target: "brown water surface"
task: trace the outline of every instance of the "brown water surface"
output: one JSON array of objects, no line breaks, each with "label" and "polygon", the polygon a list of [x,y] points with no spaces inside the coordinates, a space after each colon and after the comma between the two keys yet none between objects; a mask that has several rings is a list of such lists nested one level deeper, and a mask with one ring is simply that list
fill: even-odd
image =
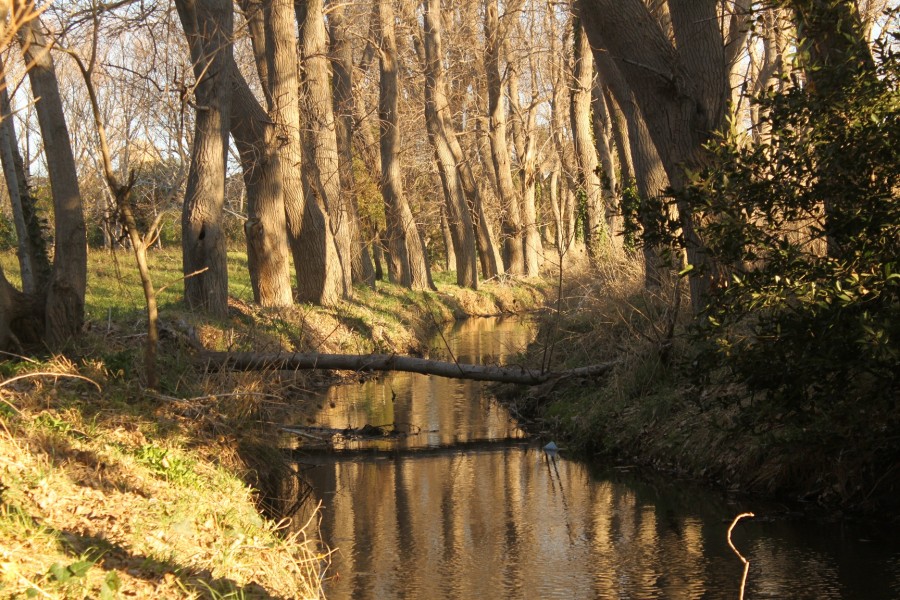
[{"label": "brown water surface", "polygon": [[[323,396],[316,425],[333,428],[392,424],[411,435],[379,440],[345,440],[338,452],[303,452],[300,460],[314,493],[310,506],[322,502],[321,535],[335,551],[326,590],[331,599],[548,598],[621,598],[652,599],[737,598],[743,566],[726,544],[726,532],[733,515],[750,510],[762,517],[739,524],[733,541],[751,563],[746,598],[875,599],[900,598],[900,552],[895,529],[787,517],[784,507],[752,499],[735,497],[658,474],[635,473],[608,465],[592,465],[547,453],[528,439],[480,383],[394,373],[362,384],[337,386]],[[443,336],[459,361],[490,364],[506,362],[534,338],[534,328],[524,320],[474,319],[456,325]],[[437,338],[433,354],[447,359],[444,339]]]}]

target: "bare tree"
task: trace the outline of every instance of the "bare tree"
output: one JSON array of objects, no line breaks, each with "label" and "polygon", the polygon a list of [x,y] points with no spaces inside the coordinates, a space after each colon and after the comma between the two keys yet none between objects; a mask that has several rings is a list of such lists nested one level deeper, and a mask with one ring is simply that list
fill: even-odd
[{"label": "bare tree", "polygon": [[[34,97],[38,99],[36,107],[51,185],[55,222],[55,247],[52,274],[46,290],[45,319],[45,337],[52,346],[61,346],[76,336],[80,332],[84,316],[84,301],[87,273],[86,229],[77,173],[59,90],[50,44],[47,40],[40,17],[21,21],[18,35],[26,63],[30,67],[28,73]],[[14,10],[34,12],[34,2],[13,2]]]},{"label": "bare tree", "polygon": [[342,276],[343,297],[352,296],[352,255],[351,222],[354,217],[349,201],[341,192],[339,163],[327,45],[327,34],[324,19],[324,0],[303,0],[294,3],[297,21],[300,29],[301,52],[303,61],[301,79],[303,94],[301,101],[305,123],[303,139],[304,155],[303,169],[304,181],[304,190],[308,198],[315,198],[325,206],[330,222],[331,232],[338,251]]},{"label": "bare tree", "polygon": [[[677,190],[683,189],[687,182],[686,169],[697,168],[704,161],[704,145],[723,125],[729,96],[728,71],[723,33],[719,25],[719,2],[715,0],[681,0],[666,3],[664,19],[658,18],[642,0],[581,0],[577,7],[596,57],[607,52],[619,69],[634,94],[673,188]],[[694,273],[691,277],[692,308],[698,313],[704,305],[709,288],[718,269],[704,252],[690,205],[682,198],[678,207],[689,263]],[[671,21],[671,33],[666,25]]]},{"label": "bare tree", "polygon": [[197,110],[191,160],[182,215],[183,266],[185,275],[185,299],[190,307],[221,316],[227,314],[228,283],[226,241],[222,223],[225,192],[225,177],[231,110],[231,69],[233,10],[230,0],[176,0],[176,6],[189,45],[196,82],[193,89]]},{"label": "bare tree", "polygon": [[501,205],[501,220],[504,238],[503,242],[505,267],[507,272],[513,275],[525,275],[522,219],[519,200],[513,183],[507,141],[507,119],[503,101],[503,81],[501,76],[500,63],[506,28],[502,28],[498,15],[498,4],[496,0],[487,0],[484,25],[486,42],[484,60],[489,101],[488,111],[492,161],[496,174]]},{"label": "bare tree", "polygon": [[384,199],[387,225],[386,235],[390,256],[388,264],[391,279],[402,285],[416,289],[434,288],[424,251],[424,246],[408,203],[404,195],[399,159],[400,135],[398,124],[398,94],[397,49],[394,34],[394,13],[390,0],[378,0],[378,33],[381,77],[379,103],[381,165],[382,177],[381,186]]},{"label": "bare tree", "polygon": [[276,125],[282,171],[282,180],[289,236],[297,278],[299,300],[325,305],[336,304],[344,295],[343,276],[328,213],[321,194],[306,194],[310,189],[303,171],[304,164],[300,114],[300,79],[297,52],[297,29],[293,3],[289,0],[271,0],[271,12],[265,20],[265,39],[269,93],[272,99],[270,114]]},{"label": "bare tree", "polygon": [[603,217],[604,206],[603,188],[598,169],[599,163],[595,144],[591,110],[591,98],[594,85],[594,63],[589,42],[583,32],[580,22],[576,20],[573,26],[574,42],[574,60],[571,99],[571,117],[575,154],[580,170],[580,181],[585,195],[586,209],[586,218],[583,224],[586,248],[590,256],[595,258],[601,253],[600,244],[609,245],[611,234]]},{"label": "bare tree", "polygon": [[264,306],[290,306],[293,302],[290,278],[290,270],[281,165],[274,125],[257,101],[236,65],[232,65],[232,105],[234,109],[231,121],[231,130],[240,158],[248,203],[248,218],[244,225],[247,244],[248,264],[255,301]]},{"label": "bare tree", "polygon": [[331,54],[333,74],[335,129],[339,158],[340,177],[342,197],[346,198],[343,204],[348,212],[346,222],[349,229],[352,247],[351,260],[352,278],[354,283],[365,283],[370,286],[375,286],[375,272],[368,249],[362,241],[353,160],[354,110],[356,102],[353,93],[353,55],[351,42],[348,38],[349,25],[345,21],[345,7],[343,1],[331,2],[329,16],[329,31],[331,43]]},{"label": "bare tree", "polygon": [[457,161],[451,148],[449,137],[456,135],[445,120],[449,101],[447,97],[446,84],[442,63],[443,55],[441,36],[441,13],[440,0],[424,0],[425,95],[425,116],[428,133],[434,149],[446,202],[445,220],[449,228],[454,252],[458,285],[477,289],[478,283],[476,260],[475,232],[466,199],[461,176],[457,167]]}]

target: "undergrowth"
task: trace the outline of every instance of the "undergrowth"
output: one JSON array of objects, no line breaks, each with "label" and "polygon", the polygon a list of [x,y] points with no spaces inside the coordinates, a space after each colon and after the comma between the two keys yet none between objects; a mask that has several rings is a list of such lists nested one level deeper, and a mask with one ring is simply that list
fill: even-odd
[{"label": "undergrowth", "polygon": [[561,312],[549,311],[543,318],[537,342],[530,348],[531,360],[537,363],[542,355],[552,355],[551,371],[614,360],[619,362],[610,374],[597,380],[567,380],[537,388],[526,394],[510,393],[504,396],[516,412],[532,421],[532,427],[564,442],[572,451],[642,464],[712,481],[724,487],[753,491],[835,507],[872,511],[895,510],[900,473],[889,464],[889,457],[877,455],[883,429],[874,423],[866,436],[826,419],[799,425],[788,413],[772,415],[758,411],[753,394],[731,371],[704,362],[704,350],[693,331],[685,282],[673,280],[654,290],[646,290],[639,267],[626,264],[606,264],[567,272]]}]

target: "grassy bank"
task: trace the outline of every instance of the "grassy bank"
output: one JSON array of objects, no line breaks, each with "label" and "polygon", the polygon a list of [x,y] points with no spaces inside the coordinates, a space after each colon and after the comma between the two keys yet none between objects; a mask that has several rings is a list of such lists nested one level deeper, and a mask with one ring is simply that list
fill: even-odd
[{"label": "grassy bank", "polygon": [[802,419],[787,410],[773,415],[761,409],[759,403],[731,373],[710,368],[690,328],[692,321],[685,291],[672,282],[655,292],[645,291],[641,272],[633,266],[621,265],[574,271],[567,275],[561,313],[548,315],[542,324],[538,342],[530,350],[534,361],[551,354],[555,369],[618,360],[616,370],[600,381],[571,381],[536,389],[524,395],[515,390],[507,399],[517,411],[533,421],[533,427],[564,441],[572,451],[675,471],[683,475],[703,479],[725,488],[755,492],[830,507],[896,514],[900,477],[891,453],[883,450],[891,444],[890,431],[897,431],[896,415],[869,420],[862,404],[853,420],[838,420],[825,411]]},{"label": "grassy bank", "polygon": [[[437,274],[438,292],[413,292],[380,282],[377,290],[358,288],[353,300],[329,309],[303,305],[277,312],[253,306],[243,254],[231,253],[230,310],[227,318],[211,322],[181,307],[180,257],[177,253],[153,252],[152,267],[161,302],[160,390],[148,392],[141,383],[145,321],[139,281],[127,254],[92,253],[90,263],[86,333],[65,356],[8,357],[0,366],[0,597],[99,598],[299,598],[316,597],[329,559],[317,542],[314,525],[290,536],[282,519],[293,515],[298,484],[291,465],[281,456],[274,427],[285,418],[302,419],[316,410],[310,393],[326,376],[311,373],[285,374],[206,373],[194,359],[198,345],[219,350],[423,353],[438,326],[461,316],[521,312],[544,304],[547,292],[544,283],[487,283],[477,292],[455,288],[449,274]],[[12,281],[18,276],[14,256],[2,255],[0,261]]]}]

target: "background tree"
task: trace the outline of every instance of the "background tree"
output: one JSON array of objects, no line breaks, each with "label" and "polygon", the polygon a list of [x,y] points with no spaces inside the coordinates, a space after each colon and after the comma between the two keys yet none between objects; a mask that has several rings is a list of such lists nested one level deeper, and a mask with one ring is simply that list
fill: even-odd
[{"label": "background tree", "polygon": [[394,33],[394,12],[390,0],[378,0],[378,30],[380,68],[381,72],[379,102],[381,169],[382,175],[381,187],[385,205],[387,243],[390,253],[388,262],[391,279],[399,284],[416,289],[434,288],[424,250],[424,246],[410,207],[404,195],[399,161],[400,137],[398,118],[398,80],[397,49]]},{"label": "background tree", "polygon": [[222,224],[225,193],[225,177],[231,110],[231,77],[233,12],[230,0],[177,0],[176,7],[189,45],[196,82],[193,89],[197,109],[189,175],[182,214],[182,244],[185,279],[185,299],[189,306],[223,317],[227,312],[227,285],[226,242]]},{"label": "background tree", "polygon": [[[47,160],[55,220],[53,269],[45,292],[44,317],[46,340],[53,346],[59,347],[75,337],[80,332],[84,317],[84,303],[87,275],[86,229],[77,173],[59,90],[50,44],[47,39],[40,16],[35,15],[33,19],[21,20],[18,35],[25,62],[29,65],[28,74],[34,97],[38,99],[36,109]],[[20,14],[35,14],[34,2],[16,2],[12,7]]]},{"label": "background tree", "polygon": [[442,14],[440,0],[425,0],[423,4],[424,12],[423,25],[424,31],[425,85],[425,118],[428,131],[434,150],[445,199],[445,217],[452,241],[458,285],[477,289],[478,283],[476,256],[475,231],[465,193],[461,174],[449,138],[456,135],[445,120],[449,110],[446,83],[444,75],[441,27]]}]

